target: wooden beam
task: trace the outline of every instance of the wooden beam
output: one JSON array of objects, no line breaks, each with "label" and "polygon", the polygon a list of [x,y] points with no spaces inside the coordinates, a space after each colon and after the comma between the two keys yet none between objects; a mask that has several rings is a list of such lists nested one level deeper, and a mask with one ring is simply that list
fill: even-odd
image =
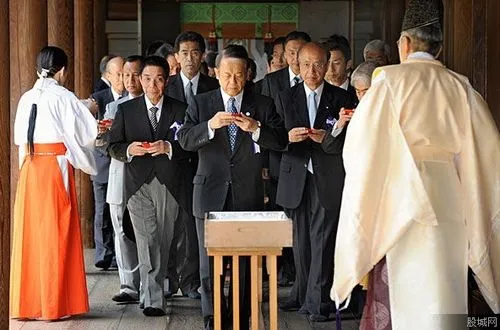
[{"label": "wooden beam", "polygon": [[[93,88],[94,76],[93,74],[94,70],[94,38],[93,29],[94,5],[93,0],[75,0],[74,5],[74,19],[75,27],[74,31],[75,65],[75,92],[78,97],[82,98],[86,98],[90,96]],[[80,213],[83,245],[87,248],[93,246],[93,191],[89,176],[81,171],[76,171],[75,177]]]},{"label": "wooden beam", "polygon": [[9,303],[9,284],[10,262],[10,209],[11,205],[10,198],[10,113],[10,91],[9,78],[10,74],[9,61],[9,0],[0,0],[0,6],[3,10],[0,13],[0,75],[2,78],[0,81],[0,197],[0,237],[0,300],[5,303],[0,305],[0,329],[9,329]]}]

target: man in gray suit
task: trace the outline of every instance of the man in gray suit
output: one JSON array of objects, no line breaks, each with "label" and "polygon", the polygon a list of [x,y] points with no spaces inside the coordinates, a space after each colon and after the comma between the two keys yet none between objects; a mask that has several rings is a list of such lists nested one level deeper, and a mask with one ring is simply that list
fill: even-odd
[{"label": "man in gray suit", "polygon": [[[116,258],[120,281],[120,292],[111,298],[117,302],[126,302],[137,301],[140,281],[137,252],[137,248],[135,242],[128,237],[124,228],[124,218],[126,211],[125,191],[124,186],[125,174],[124,170],[125,164],[112,157],[110,166],[106,202],[109,203],[111,219],[114,231],[114,241]],[[115,117],[119,104],[123,103],[137,97],[141,96],[143,92],[140,80],[140,73],[143,62],[143,58],[138,55],[133,55],[125,59],[125,63],[123,67],[123,82],[128,95],[107,105],[104,119],[108,121],[108,128],[111,128],[111,122]]]}]

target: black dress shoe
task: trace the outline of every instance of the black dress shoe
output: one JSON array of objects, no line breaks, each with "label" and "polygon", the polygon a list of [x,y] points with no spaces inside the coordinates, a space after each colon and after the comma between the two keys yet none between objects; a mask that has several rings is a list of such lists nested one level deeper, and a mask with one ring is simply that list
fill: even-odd
[{"label": "black dress shoe", "polygon": [[113,296],[112,299],[113,301],[118,302],[135,302],[139,299],[127,293],[123,292],[122,292],[118,294]]},{"label": "black dress shoe", "polygon": [[100,268],[104,270],[106,270],[110,267],[111,263],[111,261],[109,260],[100,260],[96,262],[95,265],[96,268]]},{"label": "black dress shoe", "polygon": [[292,300],[286,300],[284,301],[279,303],[279,308],[284,311],[297,311],[299,310],[301,306],[296,302]]},{"label": "black dress shoe", "polygon": [[163,309],[151,307],[146,307],[145,309],[144,307],[143,314],[146,316],[155,317],[167,315]]}]

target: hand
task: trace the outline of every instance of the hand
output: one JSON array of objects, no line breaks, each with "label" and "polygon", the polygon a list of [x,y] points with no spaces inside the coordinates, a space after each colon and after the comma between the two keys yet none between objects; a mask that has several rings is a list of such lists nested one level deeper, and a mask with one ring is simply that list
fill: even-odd
[{"label": "hand", "polygon": [[111,129],[111,128],[113,121],[112,119],[106,119],[102,120],[98,120],[98,133],[101,134]]},{"label": "hand", "polygon": [[148,149],[141,146],[142,144],[142,142],[132,142],[129,147],[128,151],[131,156],[143,156],[148,153]]},{"label": "hand", "polygon": [[290,144],[291,143],[301,142],[303,141],[309,137],[308,132],[309,129],[305,127],[298,127],[291,130],[290,130],[288,134]]},{"label": "hand", "polygon": [[350,121],[352,117],[354,112],[345,111],[347,110],[345,108],[341,108],[340,112],[339,113],[339,119],[337,123],[337,128],[342,128]]},{"label": "hand", "polygon": [[321,143],[323,140],[326,134],[326,131],[322,129],[310,129],[308,135],[311,139],[312,140],[317,143]]},{"label": "hand", "polygon": [[254,133],[258,128],[259,127],[258,122],[254,119],[250,117],[245,116],[242,112],[238,115],[233,115],[234,123],[235,124],[242,130],[246,132]]},{"label": "hand", "polygon": [[153,157],[164,154],[168,154],[170,151],[170,144],[162,140],[158,140],[158,141],[151,143],[150,144],[149,148],[147,148],[148,153],[151,153]]},{"label": "hand", "polygon": [[209,127],[213,130],[215,130],[229,125],[233,123],[234,119],[234,117],[229,113],[224,111],[220,111],[215,114],[208,122]]}]

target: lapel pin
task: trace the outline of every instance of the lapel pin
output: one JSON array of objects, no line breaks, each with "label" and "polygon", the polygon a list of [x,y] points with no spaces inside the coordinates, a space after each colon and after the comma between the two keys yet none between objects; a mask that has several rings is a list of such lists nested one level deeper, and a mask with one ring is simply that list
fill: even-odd
[{"label": "lapel pin", "polygon": [[246,116],[250,116],[250,112],[246,112],[245,114]]}]

